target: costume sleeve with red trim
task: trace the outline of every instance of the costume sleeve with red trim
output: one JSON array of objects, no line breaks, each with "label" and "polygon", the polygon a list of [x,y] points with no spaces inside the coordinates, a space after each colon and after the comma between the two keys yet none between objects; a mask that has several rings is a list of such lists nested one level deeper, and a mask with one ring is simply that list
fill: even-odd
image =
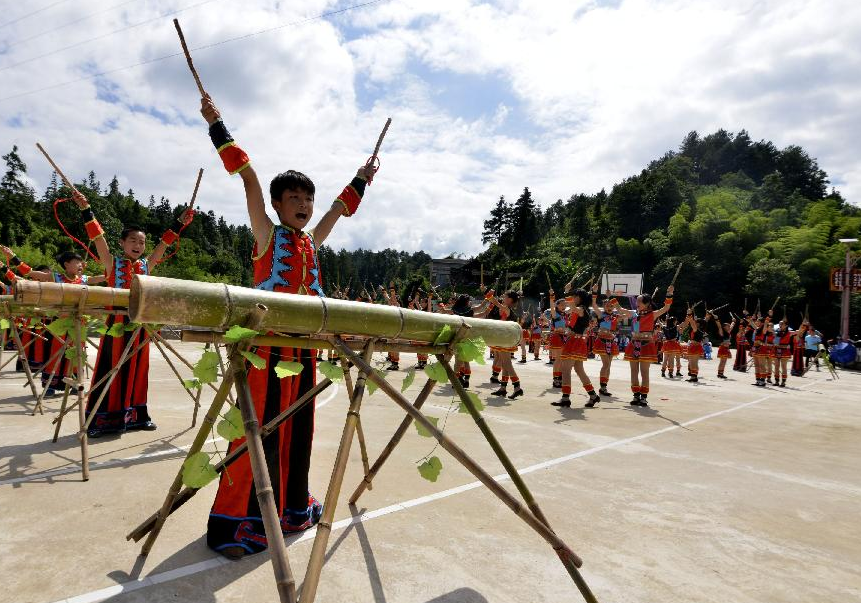
[{"label": "costume sleeve with red trim", "polygon": [[672,305],[673,301],[673,297],[672,295],[668,295],[665,297],[664,304],[665,306],[669,306]]},{"label": "costume sleeve with red trim", "polygon": [[343,190],[336,201],[342,203],[346,210],[345,216],[349,217],[355,214],[360,204],[365,191],[366,181],[360,177],[356,176]]},{"label": "costume sleeve with red trim", "polygon": [[209,135],[211,140],[223,162],[225,168],[230,175],[238,173],[250,165],[250,159],[243,149],[238,146],[227,129],[223,121],[220,118],[209,126]]},{"label": "costume sleeve with red trim", "polygon": [[93,240],[104,235],[104,232],[102,227],[94,215],[91,208],[88,206],[81,210],[81,216],[84,223],[86,232],[90,240]]},{"label": "costume sleeve with red trim", "polygon": [[18,273],[23,277],[25,277],[33,270],[30,266],[18,258],[17,255],[12,255],[9,261],[10,266],[16,269]]}]

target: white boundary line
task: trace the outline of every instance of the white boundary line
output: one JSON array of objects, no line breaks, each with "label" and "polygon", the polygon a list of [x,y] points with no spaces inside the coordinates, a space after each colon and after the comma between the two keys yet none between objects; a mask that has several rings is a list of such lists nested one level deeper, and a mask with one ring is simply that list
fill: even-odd
[{"label": "white boundary line", "polygon": [[[114,596],[135,591],[233,563],[220,555],[209,559],[135,580],[92,591],[84,594],[58,600],[53,603],[97,603]],[[545,469],[599,452],[647,439],[707,420],[750,407],[776,396],[776,392],[749,402],[715,412],[675,425],[614,441],[575,453],[528,466],[517,471],[522,475]],[[436,493],[402,502],[347,518],[333,523],[332,531],[343,529],[364,522],[476,489],[482,486],[481,482],[476,481]],[[304,532],[286,539],[288,545],[309,540],[315,537],[316,528]],[[498,483],[509,480],[508,474],[493,476]],[[800,389],[823,381],[818,380],[802,385]]]},{"label": "white boundary line", "polygon": [[[176,446],[170,449],[99,462],[89,464],[91,469],[102,469],[134,462],[139,460],[173,455],[188,450],[192,444],[181,446]],[[24,476],[0,480],[0,486],[30,482],[58,476],[71,474],[80,472],[81,468],[78,464]],[[330,402],[337,395],[339,388],[338,384],[334,382],[334,386],[325,399],[315,403],[315,409],[318,410]],[[204,442],[204,446],[224,440],[220,437],[215,437]]]}]

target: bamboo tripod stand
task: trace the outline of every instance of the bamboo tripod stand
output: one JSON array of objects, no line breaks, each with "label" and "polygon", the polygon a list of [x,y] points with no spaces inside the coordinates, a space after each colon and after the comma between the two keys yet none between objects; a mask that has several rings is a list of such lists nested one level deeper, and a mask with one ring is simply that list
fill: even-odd
[{"label": "bamboo tripod stand", "polygon": [[[200,451],[225,400],[232,383],[236,382],[240,409],[246,428],[246,441],[215,466],[218,474],[248,450],[281,603],[311,603],[315,600],[336,508],[354,436],[358,439],[365,476],[350,502],[372,487],[372,479],[389,457],[412,421],[421,425],[463,466],[552,547],[586,601],[592,603],[597,601],[579,571],[582,561],[555,533],[523,480],[476,407],[456,378],[450,364],[454,344],[465,336],[469,326],[463,324],[450,344],[442,346],[414,345],[381,341],[374,338],[363,340],[358,351],[353,349],[358,342],[347,342],[339,335],[313,338],[267,336],[232,344],[228,358],[228,370],[186,458]],[[261,441],[333,383],[328,379],[324,379],[260,429],[247,386],[245,364],[241,353],[253,345],[280,345],[284,346],[317,349],[335,349],[340,353],[350,402],[331,477],[325,497],[322,517],[318,523],[309,561],[299,597],[281,532]],[[372,353],[379,349],[426,350],[430,347],[443,367],[455,390],[515,485],[526,506],[504,488],[486,471],[421,413],[420,409],[436,384],[433,379],[428,380],[412,404],[373,370],[370,363]],[[407,414],[378,460],[370,468],[360,417],[361,405],[367,379],[372,381]],[[169,515],[195,495],[197,488],[182,487],[182,472],[180,468],[160,509],[127,535],[127,540],[139,541],[146,536],[140,555],[148,554]],[[265,308],[259,308],[249,316],[245,326],[253,329],[265,313]],[[358,374],[354,384],[350,375],[350,366],[356,366]]]}]

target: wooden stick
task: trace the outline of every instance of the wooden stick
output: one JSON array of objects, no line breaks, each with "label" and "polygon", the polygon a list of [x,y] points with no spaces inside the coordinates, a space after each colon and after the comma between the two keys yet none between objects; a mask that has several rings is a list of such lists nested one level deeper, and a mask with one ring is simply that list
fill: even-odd
[{"label": "wooden stick", "polygon": [[375,382],[389,397],[437,440],[442,448],[448,452],[462,465],[518,516],[556,550],[568,556],[577,567],[582,566],[582,561],[556,534],[537,518],[447,436],[443,433],[419,411],[415,409],[392,385],[375,373],[368,363],[356,354],[340,340],[336,339],[336,343],[341,351],[362,371],[367,371],[367,378]]},{"label": "wooden stick", "polygon": [[[301,592],[302,603],[314,603],[327,545],[331,531],[337,502],[345,471],[354,432],[365,388],[366,379],[373,370],[367,363],[372,358],[374,347],[374,339],[367,342],[359,368],[359,372],[341,438],[332,474],[326,494],[322,516],[318,524],[316,533]],[[355,356],[350,348],[345,346],[344,349]],[[336,343],[343,343],[340,338],[335,338]]]},{"label": "wooden stick", "polygon": [[[206,414],[203,419],[203,423],[187,452],[186,459],[201,450],[208,437],[234,382],[234,371],[228,371],[223,377],[216,394]],[[141,550],[141,556],[147,556],[166,521],[174,502],[182,487],[182,480],[183,468],[180,466],[156,519]],[[229,362],[241,363],[243,358],[241,353],[251,346],[247,340],[232,345],[229,358]],[[246,319],[243,326],[255,330],[259,327],[265,311],[255,307]]]},{"label": "wooden stick", "polygon": [[[324,379],[304,394],[284,411],[275,417],[261,429],[261,438],[264,439],[277,430],[279,426],[311,403],[317,395],[332,385],[332,381]],[[247,450],[247,440],[228,453],[224,458],[215,465],[215,470],[219,475],[237,460],[244,455]],[[161,511],[157,511],[126,536],[127,540],[139,541],[152,530],[158,519]],[[167,513],[168,517],[197,493],[200,489],[196,488],[185,487],[174,499]]]},{"label": "wooden stick", "polygon": [[[66,409],[71,387],[67,384],[65,384],[64,393],[60,409],[60,416],[64,415],[67,412]],[[52,440],[53,444],[57,442],[61,423],[60,421],[55,421],[56,425],[53,436]]]},{"label": "wooden stick", "polygon": [[188,207],[193,209],[201,180],[204,172],[204,168],[199,168],[198,176],[197,177],[192,196],[190,201]]},{"label": "wooden stick", "polygon": [[[456,376],[447,359],[441,355],[437,355],[437,359],[443,366],[454,390],[463,403],[505,469],[508,475],[534,516],[546,526],[551,529],[549,522],[523,479],[462,385]],[[578,566],[574,563],[569,550],[556,549],[556,553],[583,596],[587,603],[598,603],[596,598],[578,570]]]},{"label": "wooden stick", "polygon": [[[365,474],[369,473],[369,463],[366,443],[361,421],[361,416],[358,416],[356,426],[356,433],[360,448],[360,454]],[[354,391],[350,369],[350,365],[343,359],[341,359],[342,369],[344,373],[344,378],[348,399],[352,400]]]},{"label": "wooden stick", "polygon": [[391,123],[392,119],[389,117],[386,122],[382,131],[379,136],[372,155],[369,161],[371,165],[375,162],[377,158],[383,141],[385,137]]},{"label": "wooden stick", "polygon": [[86,344],[82,325],[79,312],[76,317],[75,324],[74,344],[77,351],[76,391],[78,400],[79,425],[83,434],[80,440],[82,463],[82,481],[89,481],[89,467],[88,438],[85,426],[85,421],[86,417],[84,399],[84,353]]},{"label": "wooden stick", "polygon": [[190,70],[193,76],[201,96],[202,97],[206,96],[206,93],[195,68],[181,28],[178,19],[174,18],[173,22],[180,40],[181,45]]},{"label": "wooden stick", "polygon": [[[247,378],[245,363],[234,359],[230,364],[237,390],[237,395],[245,429],[245,434],[255,490],[263,524],[281,603],[296,603],[297,599],[295,582],[289,562],[285,544],[281,529],[280,518],[275,499],[259,428],[259,424]],[[265,306],[259,305],[261,317],[266,310]]]},{"label": "wooden stick", "polygon": [[71,189],[76,192],[78,192],[77,189],[65,175],[62,171],[49,155],[38,141],[36,144],[37,147],[45,157],[48,161],[54,170],[60,177],[65,184]]},{"label": "wooden stick", "polygon": [[680,261],[680,262],[675,273],[673,278],[670,285],[674,287],[681,270],[684,261]]},{"label": "wooden stick", "polygon": [[14,322],[10,324],[10,329],[12,333],[16,348],[18,349],[19,357],[21,359],[23,368],[34,399],[38,400],[38,394],[33,380],[33,376],[29,366],[29,362],[23,350],[23,347]]},{"label": "wooden stick", "polygon": [[776,306],[781,298],[778,295],[775,301],[770,309],[770,311],[773,311]]}]

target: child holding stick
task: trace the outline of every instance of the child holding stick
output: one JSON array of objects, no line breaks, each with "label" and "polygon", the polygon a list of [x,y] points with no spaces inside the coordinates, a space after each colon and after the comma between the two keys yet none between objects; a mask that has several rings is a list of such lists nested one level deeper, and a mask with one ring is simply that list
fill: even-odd
[{"label": "child holding stick", "polygon": [[[267,215],[263,189],[247,154],[234,142],[210,96],[203,95],[201,112],[209,126],[209,135],[228,172],[242,177],[251,226],[255,241],[253,261],[255,288],[286,293],[324,296],[316,249],[326,239],[341,216],[352,216],[358,208],[367,185],[376,173],[372,164],[362,166],[313,229],[306,230],[314,211],[315,185],[305,174],[290,169],[278,175],[269,184],[270,203],[279,218],[276,224]],[[309,492],[308,481],[314,421],[313,401],[263,441],[276,503],[284,534],[307,529],[318,523],[323,507]],[[208,522],[207,545],[232,560],[265,550],[268,545],[255,491],[249,458],[246,454],[231,465],[229,477],[223,472]],[[254,352],[266,361],[265,369],[249,371],[248,380],[256,415],[262,419],[278,415],[315,385],[316,359],[314,351],[282,347],[259,346]],[[272,368],[281,360],[302,362],[303,369],[298,375],[277,379]],[[230,451],[245,440],[240,439],[231,442]]]}]

